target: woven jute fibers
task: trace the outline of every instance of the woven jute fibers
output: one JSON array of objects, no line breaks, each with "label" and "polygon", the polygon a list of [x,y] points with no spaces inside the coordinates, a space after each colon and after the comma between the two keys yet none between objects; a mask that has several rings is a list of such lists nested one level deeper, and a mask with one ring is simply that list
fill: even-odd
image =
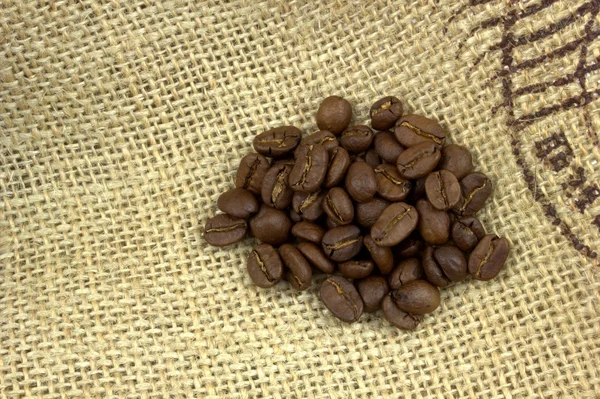
[{"label": "woven jute fibers", "polygon": [[[599,111],[600,1],[568,0],[505,1],[495,0],[354,2],[156,1],[1,1],[0,17],[0,396],[4,398],[114,397],[291,398],[328,397],[478,397],[483,398],[600,397],[600,285],[598,267],[600,232]],[[467,281],[442,291],[443,305],[410,334],[391,327],[380,314],[364,315],[357,324],[345,325],[330,315],[318,298],[316,285],[300,294],[283,283],[269,291],[254,287],[245,271],[245,259],[254,241],[250,239],[229,248],[210,248],[201,236],[205,220],[215,214],[218,194],[230,188],[240,158],[251,151],[252,137],[268,128],[289,123],[312,133],[318,102],[335,93],[352,101],[357,123],[367,122],[369,104],[385,93],[402,97],[408,110],[439,119],[453,142],[472,148],[477,169],[490,175],[496,190],[480,216],[487,230],[509,238],[513,248],[504,271],[491,283]]]}]

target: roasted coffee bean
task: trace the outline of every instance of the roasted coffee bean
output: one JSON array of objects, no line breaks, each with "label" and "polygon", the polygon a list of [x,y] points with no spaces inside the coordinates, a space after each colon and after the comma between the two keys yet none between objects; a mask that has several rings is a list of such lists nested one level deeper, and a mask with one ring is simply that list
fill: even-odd
[{"label": "roasted coffee bean", "polygon": [[407,179],[417,179],[425,176],[435,169],[439,161],[441,154],[439,150],[433,142],[424,142],[408,148],[401,153],[398,158],[396,164],[401,176]]},{"label": "roasted coffee bean", "polygon": [[270,164],[266,157],[257,153],[251,153],[242,158],[237,171],[235,184],[236,188],[242,188],[248,190],[254,194],[260,194],[264,177],[270,166]]},{"label": "roasted coffee bean", "polygon": [[388,96],[382,98],[373,104],[370,110],[371,124],[374,129],[379,130],[386,130],[392,127],[398,119],[402,116],[403,110],[402,102],[397,98],[392,96]]},{"label": "roasted coffee bean", "polygon": [[286,279],[294,289],[301,291],[305,290],[310,287],[312,280],[312,270],[308,262],[296,247],[290,244],[283,244],[279,249],[279,253],[286,268],[284,275]]},{"label": "roasted coffee bean", "polygon": [[[402,201],[407,197],[411,189],[412,185],[410,181],[402,178],[399,173],[398,169],[393,165],[385,164],[381,164],[374,169],[377,185],[377,190],[380,196],[391,201]],[[460,192],[460,186],[459,188],[459,194]]]},{"label": "roasted coffee bean", "polygon": [[297,147],[301,140],[302,132],[297,128],[293,126],[281,126],[264,132],[256,136],[253,141],[253,146],[255,151],[265,156],[276,158],[280,158],[292,152]]},{"label": "roasted coffee bean", "polygon": [[377,166],[382,163],[382,160],[377,153],[373,147],[366,152],[364,156],[364,160],[367,164],[373,168]]},{"label": "roasted coffee bean", "polygon": [[375,197],[370,201],[363,203],[357,203],[355,206],[355,219],[358,224],[364,227],[369,228],[375,223],[381,214],[391,203],[381,198]]},{"label": "roasted coffee bean", "polygon": [[284,243],[288,240],[289,235],[292,225],[292,223],[287,214],[280,210],[275,209],[263,204],[258,213],[250,221],[250,228],[253,235],[261,241],[273,245],[280,245]]},{"label": "roasted coffee bean", "polygon": [[297,150],[296,157],[296,162],[289,175],[289,183],[291,188],[295,191],[309,192],[311,193],[318,190],[324,180],[328,165],[329,157],[327,150],[322,145],[316,144],[311,144],[307,145],[300,145]]},{"label": "roasted coffee bean", "polygon": [[383,298],[388,294],[389,290],[387,282],[385,278],[380,276],[368,276],[368,277],[361,279],[356,283],[358,291],[364,303],[364,312],[374,312],[380,309]]},{"label": "roasted coffee bean", "polygon": [[348,153],[343,147],[336,147],[330,152],[330,156],[328,168],[323,184],[327,189],[338,185],[343,181],[349,167],[352,162]]},{"label": "roasted coffee bean", "polygon": [[375,134],[374,141],[374,146],[375,150],[379,156],[384,162],[395,165],[400,154],[404,151],[404,147],[397,141],[393,133],[389,131],[380,132]]},{"label": "roasted coffee bean", "polygon": [[289,185],[288,182],[289,175],[293,166],[282,164],[271,166],[265,175],[261,191],[261,196],[264,203],[277,209],[286,209],[291,203],[294,192]]},{"label": "roasted coffee bean", "polygon": [[309,221],[316,221],[323,213],[323,201],[327,191],[322,190],[311,193],[295,192],[292,199],[293,210],[304,220]]},{"label": "roasted coffee bean", "polygon": [[390,295],[399,309],[412,314],[424,314],[433,312],[440,305],[440,294],[438,288],[425,280],[415,280],[406,283],[396,290],[392,291]]},{"label": "roasted coffee bean", "polygon": [[234,217],[245,219],[259,211],[259,203],[253,194],[246,190],[239,188],[233,188],[221,194],[217,201],[217,207],[222,211]]},{"label": "roasted coffee bean", "polygon": [[247,222],[243,219],[231,216],[227,214],[219,214],[207,220],[204,232],[204,237],[209,244],[215,246],[224,246],[229,245],[241,240],[247,232]]},{"label": "roasted coffee bean", "polygon": [[360,235],[360,229],[353,225],[346,225],[333,228],[325,233],[322,242],[322,247],[326,255],[332,260],[336,262],[343,262],[351,259],[359,253],[362,247],[362,238]]},{"label": "roasted coffee bean", "polygon": [[423,268],[428,281],[439,287],[446,287],[452,283],[464,280],[467,275],[467,262],[463,253],[455,246],[446,245],[439,247],[428,246],[423,255]]},{"label": "roasted coffee bean", "polygon": [[481,280],[489,280],[497,276],[504,265],[508,255],[509,249],[509,241],[505,238],[500,238],[494,234],[490,234],[483,237],[479,242],[469,257],[468,266],[469,273],[476,279]]},{"label": "roasted coffee bean", "polygon": [[360,317],[364,309],[364,305],[360,295],[352,283],[340,276],[331,276],[322,282],[320,289],[320,296],[323,302],[333,315],[345,322],[350,323],[356,322]]},{"label": "roasted coffee bean", "polygon": [[[326,130],[321,130],[308,136],[301,140],[300,145],[313,145],[318,144],[323,146],[329,153],[339,146],[339,142],[335,135],[331,132]],[[298,148],[295,152],[296,157],[298,157]]]},{"label": "roasted coffee bean", "polygon": [[272,246],[268,244],[258,244],[251,252],[248,258],[247,265],[248,274],[256,285],[262,288],[268,288],[273,286],[281,280],[283,275],[283,265],[280,257],[276,249]]},{"label": "roasted coffee bean", "polygon": [[298,213],[294,210],[292,208],[289,212],[289,216],[291,220],[295,223],[301,222],[302,220],[302,219]]},{"label": "roasted coffee bean", "polygon": [[416,205],[419,216],[418,231],[425,242],[435,245],[440,245],[445,243],[448,241],[450,233],[450,217],[448,212],[439,210],[433,207],[429,201],[425,200],[419,200]]},{"label": "roasted coffee bean", "polygon": [[481,173],[471,173],[462,179],[460,182],[462,193],[462,197],[458,204],[453,209],[458,215],[467,216],[473,215],[483,207],[492,190],[492,186],[490,181],[487,176]]},{"label": "roasted coffee bean", "polygon": [[407,202],[412,203],[416,203],[420,199],[426,198],[425,184],[426,178],[424,177],[419,179],[412,181],[412,188],[407,198]]},{"label": "roasted coffee bean", "polygon": [[429,174],[426,179],[425,186],[427,197],[432,205],[439,210],[448,210],[454,207],[459,201],[461,197],[461,187],[456,177],[450,171],[444,170],[440,170]]},{"label": "roasted coffee bean", "polygon": [[473,250],[479,241],[485,236],[485,232],[484,228],[478,219],[474,217],[461,217],[452,223],[451,236],[453,241],[458,248],[465,252],[469,252]]},{"label": "roasted coffee bean", "polygon": [[384,316],[391,324],[398,328],[405,330],[414,330],[418,325],[422,319],[422,316],[408,313],[400,309],[391,295],[390,293],[384,297],[382,304],[382,308]]},{"label": "roasted coffee bean", "polygon": [[385,275],[389,273],[392,269],[394,264],[394,258],[390,247],[384,247],[377,245],[370,235],[364,237],[363,243],[369,252],[373,260],[377,266],[381,274]]},{"label": "roasted coffee bean", "polygon": [[271,166],[280,165],[288,165],[293,166],[295,163],[295,158],[287,156],[286,157],[278,159],[273,159],[271,163]]},{"label": "roasted coffee bean", "polygon": [[368,126],[362,125],[357,125],[355,126],[351,126],[342,133],[340,140],[340,145],[344,148],[351,154],[358,154],[368,150],[371,146],[374,136],[372,130]]},{"label": "roasted coffee bean", "polygon": [[354,206],[349,196],[343,188],[335,187],[330,189],[323,202],[323,209],[330,219],[337,225],[343,225],[350,224],[354,218]]},{"label": "roasted coffee bean", "polygon": [[307,260],[311,264],[323,272],[328,274],[332,274],[335,270],[335,264],[330,260],[329,260],[320,247],[310,242],[300,242],[297,247],[298,249]]},{"label": "roasted coffee bean", "polygon": [[356,202],[363,203],[372,200],[377,190],[377,184],[374,171],[369,165],[362,161],[357,161],[351,164],[345,178],[345,185],[348,193]]},{"label": "roasted coffee bean", "polygon": [[437,167],[442,170],[447,170],[453,173],[459,181],[473,170],[472,155],[469,150],[462,146],[455,144],[451,144],[442,148],[441,153],[441,159]]},{"label": "roasted coffee bean", "polygon": [[402,202],[397,202],[387,207],[382,213],[371,229],[371,236],[378,245],[383,246],[393,246],[399,243],[411,234],[417,225],[419,217],[417,211],[414,207]]},{"label": "roasted coffee bean", "polygon": [[371,274],[374,268],[374,262],[371,260],[350,260],[338,264],[338,269],[345,277],[353,279],[358,279],[366,277]]},{"label": "roasted coffee bean", "polygon": [[446,137],[446,133],[440,125],[434,120],[422,116],[411,114],[413,115],[405,115],[396,122],[394,132],[396,138],[400,143],[406,147],[410,147],[424,142],[431,143],[439,147],[443,146]]},{"label": "roasted coffee bean", "polygon": [[352,117],[352,106],[348,101],[338,96],[331,96],[324,99],[320,105],[317,112],[316,118],[318,129],[328,130],[337,135],[343,132],[348,126]]},{"label": "roasted coffee bean", "polygon": [[303,221],[295,224],[291,230],[292,235],[300,239],[308,241],[313,243],[320,244],[324,235],[325,231],[322,227],[317,224]]},{"label": "roasted coffee bean", "polygon": [[423,241],[417,238],[413,237],[409,237],[401,242],[398,246],[395,247],[396,254],[400,259],[404,259],[414,257],[418,254],[424,246]]},{"label": "roasted coffee bean", "polygon": [[388,276],[388,283],[391,291],[399,288],[403,285],[411,281],[422,279],[424,275],[419,259],[415,258],[410,258],[400,261],[398,264],[391,272]]}]

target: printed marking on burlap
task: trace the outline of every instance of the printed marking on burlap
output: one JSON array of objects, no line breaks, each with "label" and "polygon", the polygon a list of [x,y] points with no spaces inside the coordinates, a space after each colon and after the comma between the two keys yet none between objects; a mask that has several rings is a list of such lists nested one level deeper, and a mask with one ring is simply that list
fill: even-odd
[{"label": "printed marking on burlap", "polygon": [[[556,131],[526,147],[523,142],[531,132],[526,129],[560,113],[572,111],[580,112],[587,138],[597,148],[600,144],[598,132],[593,129],[590,112],[597,109],[600,90],[594,82],[600,83],[600,56],[588,59],[594,52],[587,52],[600,36],[600,24],[596,21],[600,8],[600,0],[585,1],[576,8],[553,22],[520,34],[515,32],[516,23],[530,23],[534,25],[541,12],[556,4],[562,0],[516,1],[488,0],[469,0],[449,21],[467,12],[471,15],[491,4],[504,5],[506,12],[502,15],[485,19],[470,30],[468,37],[487,29],[500,29],[501,35],[498,41],[476,59],[471,67],[471,71],[486,58],[491,57],[500,57],[499,69],[490,78],[492,82],[501,81],[502,102],[493,109],[494,113],[501,109],[506,113],[506,124],[511,136],[511,143],[517,163],[521,169],[523,177],[534,197],[543,207],[545,214],[581,254],[593,259],[598,257],[597,249],[585,244],[575,231],[569,220],[560,217],[557,207],[566,206],[582,215],[600,199],[600,189],[597,183],[591,180],[576,158],[573,147],[569,140],[569,132]],[[575,55],[577,60],[575,70],[550,81],[535,82],[521,87],[515,80],[516,74]],[[533,58],[515,61],[516,50],[530,49],[545,39],[558,35],[570,26],[584,23],[583,32],[566,43],[555,40],[555,47]],[[553,177],[562,193],[561,202],[550,198],[538,190],[536,178],[537,164],[532,165],[526,156],[526,148],[532,148],[539,163],[553,173]],[[540,108],[533,107],[527,100],[531,95],[546,94],[552,90],[563,92],[574,85],[578,85],[578,90],[566,98],[557,97]],[[600,231],[600,215],[593,215],[589,225]],[[458,58],[465,43],[459,44]]]}]

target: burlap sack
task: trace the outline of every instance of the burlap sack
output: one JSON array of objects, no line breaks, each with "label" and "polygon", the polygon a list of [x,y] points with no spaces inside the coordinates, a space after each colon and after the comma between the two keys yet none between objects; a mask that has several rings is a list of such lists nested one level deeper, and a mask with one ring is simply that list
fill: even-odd
[{"label": "burlap sack", "polygon": [[[0,1],[0,243],[0,397],[32,397],[209,397],[307,398],[312,397],[502,397],[600,397],[600,284],[598,274],[600,231],[600,101],[600,21],[598,0],[496,0],[352,2],[156,1]],[[394,329],[378,314],[366,315],[356,324],[346,325],[331,316],[318,299],[316,287],[299,294],[283,283],[275,289],[256,289],[246,274],[245,259],[253,240],[222,249],[208,247],[201,234],[205,219],[215,214],[218,194],[231,187],[239,159],[250,151],[253,135],[285,122],[313,132],[315,111],[322,97],[341,94],[353,103],[357,122],[366,122],[370,104],[385,93],[402,97],[408,110],[439,118],[454,141],[472,148],[478,169],[490,175],[496,191],[481,216],[487,230],[510,238],[513,248],[504,272],[491,283],[468,281],[442,291],[443,305],[412,334]]]}]

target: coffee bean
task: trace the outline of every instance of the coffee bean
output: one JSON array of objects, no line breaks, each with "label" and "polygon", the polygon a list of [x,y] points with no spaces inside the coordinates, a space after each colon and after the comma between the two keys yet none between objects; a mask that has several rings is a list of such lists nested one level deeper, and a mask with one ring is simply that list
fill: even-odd
[{"label": "coffee bean", "polygon": [[374,312],[380,309],[383,298],[388,294],[389,290],[387,282],[385,278],[380,276],[371,276],[361,279],[357,283],[357,289],[364,303],[364,312]]},{"label": "coffee bean", "polygon": [[395,165],[400,154],[404,151],[404,147],[397,141],[393,133],[389,131],[380,132],[375,134],[374,141],[374,147],[376,152],[383,161],[389,164]]},{"label": "coffee bean", "polygon": [[415,208],[403,202],[397,202],[387,207],[382,213],[371,229],[371,235],[377,245],[384,246],[393,246],[399,243],[407,237],[416,228],[419,217]]},{"label": "coffee bean", "polygon": [[289,216],[291,220],[295,223],[301,222],[302,220],[302,219],[298,213],[292,209],[289,212]]},{"label": "coffee bean", "polygon": [[424,280],[414,280],[403,285],[399,288],[391,292],[391,297],[400,310],[413,314],[424,314],[433,312],[440,305],[440,294],[437,287]]},{"label": "coffee bean", "polygon": [[472,156],[469,150],[457,144],[451,144],[442,148],[441,153],[441,159],[438,165],[438,169],[447,170],[453,173],[459,181],[460,180],[470,173],[473,169]]},{"label": "coffee bean", "polygon": [[287,156],[286,157],[277,159],[273,159],[271,163],[271,166],[280,165],[288,165],[293,166],[295,163],[295,158]]},{"label": "coffee bean", "polygon": [[309,221],[316,221],[323,213],[323,201],[327,191],[322,190],[311,193],[295,192],[292,199],[293,210],[304,220]]},{"label": "coffee bean", "polygon": [[232,244],[242,239],[246,233],[247,229],[247,222],[243,219],[234,217],[227,214],[219,214],[207,220],[204,232],[204,237],[209,244],[215,246],[224,246]]},{"label": "coffee bean", "polygon": [[280,158],[292,152],[298,145],[301,139],[302,133],[299,129],[293,126],[281,126],[264,132],[256,136],[253,141],[253,146],[255,151],[265,156],[276,158]]},{"label": "coffee bean", "polygon": [[369,165],[362,161],[357,161],[351,164],[345,178],[345,185],[348,193],[356,202],[363,203],[372,200],[377,190],[377,184],[374,171]]},{"label": "coffee bean", "polygon": [[453,208],[459,201],[461,197],[461,187],[456,177],[450,172],[446,170],[441,170],[429,174],[426,179],[425,186],[427,197],[432,205],[439,210],[447,210]]},{"label": "coffee bean", "polygon": [[338,264],[338,269],[345,277],[353,279],[358,279],[366,277],[371,274],[374,268],[374,262],[370,260],[349,260]]},{"label": "coffee bean", "polygon": [[354,207],[350,198],[344,189],[339,187],[335,187],[330,189],[323,202],[323,208],[325,212],[332,221],[338,225],[343,225],[350,224],[354,218]]},{"label": "coffee bean", "polygon": [[257,153],[251,153],[242,158],[237,171],[235,184],[236,188],[242,188],[248,190],[254,194],[260,194],[263,180],[266,173],[270,166],[270,164],[266,157]]},{"label": "coffee bean", "polygon": [[418,325],[422,319],[422,316],[410,314],[400,309],[390,294],[389,294],[384,297],[382,304],[382,308],[384,316],[391,324],[398,328],[405,330],[414,330]]},{"label": "coffee bean", "polygon": [[391,203],[381,198],[376,197],[371,200],[367,202],[363,203],[357,203],[355,206],[355,219],[358,224],[364,227],[369,228],[375,223],[381,214]]},{"label": "coffee bean", "polygon": [[[308,136],[301,141],[299,145],[313,145],[318,144],[323,146],[329,153],[339,146],[339,142],[335,135],[331,132],[326,130],[321,130]],[[298,155],[298,149],[296,149],[295,154],[297,159]]]},{"label": "coffee bean", "polygon": [[374,148],[371,148],[365,153],[364,160],[367,164],[373,168],[377,166],[382,163],[382,160],[377,153]]},{"label": "coffee bean", "polygon": [[300,242],[297,247],[298,249],[307,260],[311,264],[323,272],[328,274],[332,274],[335,270],[335,264],[330,260],[325,255],[320,247],[310,242]]},{"label": "coffee bean", "polygon": [[268,288],[274,286],[282,279],[283,273],[283,267],[281,259],[276,249],[272,246],[268,244],[258,244],[251,252],[248,258],[247,265],[248,274],[256,285],[262,288]]},{"label": "coffee bean", "polygon": [[348,126],[352,117],[352,106],[348,101],[338,96],[331,96],[324,99],[320,105],[317,112],[316,118],[318,129],[328,130],[337,135],[343,132]]},{"label": "coffee bean", "polygon": [[458,215],[467,216],[473,215],[483,207],[492,190],[492,186],[487,176],[481,173],[471,173],[462,179],[460,182],[462,193],[462,197],[458,204],[453,209]]},{"label": "coffee bean", "polygon": [[362,238],[360,235],[360,229],[353,225],[346,225],[333,228],[325,233],[322,242],[322,247],[326,255],[332,260],[336,262],[343,262],[349,260],[358,254],[362,247]]},{"label": "coffee bean", "polygon": [[279,164],[271,167],[264,176],[261,192],[261,196],[264,203],[277,209],[286,209],[291,203],[294,192],[288,184],[289,175],[292,169],[292,166],[284,164]]},{"label": "coffee bean", "polygon": [[463,281],[467,275],[467,263],[464,254],[455,246],[446,245],[439,247],[428,246],[423,255],[423,268],[428,281],[439,287],[445,287],[449,285],[453,282]]},{"label": "coffee bean", "polygon": [[354,126],[351,126],[343,132],[340,139],[340,145],[352,154],[358,154],[368,150],[372,144],[374,136],[372,130],[368,126],[362,125],[358,125]]},{"label": "coffee bean", "polygon": [[300,145],[297,150],[296,158],[296,162],[289,175],[289,183],[291,188],[296,191],[308,192],[312,193],[318,190],[324,180],[328,165],[329,157],[327,151],[322,145],[316,144]]},{"label": "coffee bean", "polygon": [[351,162],[350,156],[344,148],[340,147],[335,147],[330,153],[329,163],[326,175],[323,184],[327,189],[338,185],[343,181]]},{"label": "coffee bean", "polygon": [[478,219],[474,217],[461,217],[452,224],[451,235],[453,241],[458,248],[465,252],[469,252],[473,250],[479,241],[481,239],[485,236],[485,232],[484,228]]},{"label": "coffee bean", "polygon": [[418,231],[425,242],[435,245],[440,245],[445,243],[448,241],[450,233],[450,217],[448,212],[439,210],[433,207],[429,201],[425,200],[419,200],[416,205],[419,216]]},{"label": "coffee bean", "polygon": [[398,157],[396,164],[401,176],[407,179],[417,179],[425,176],[435,169],[439,161],[441,154],[439,150],[433,142],[422,142],[403,151]]},{"label": "coffee bean", "polygon": [[323,302],[333,315],[345,322],[350,323],[356,322],[360,317],[364,308],[363,302],[358,292],[352,283],[340,276],[331,276],[322,282],[320,289],[320,296]]},{"label": "coffee bean", "polygon": [[483,236],[469,257],[468,266],[469,273],[476,279],[481,280],[489,280],[497,276],[504,265],[508,255],[509,249],[509,241],[505,238],[500,238],[493,234]]},{"label": "coffee bean", "polygon": [[[391,201],[403,201],[408,195],[412,186],[410,181],[402,178],[399,173],[398,169],[393,165],[385,164],[381,164],[374,169],[377,185],[377,190],[380,196]],[[459,188],[459,194],[460,192],[460,186]]]},{"label": "coffee bean", "polygon": [[286,268],[284,275],[286,279],[294,289],[301,291],[305,290],[310,287],[312,280],[312,269],[307,261],[297,248],[290,244],[283,244],[279,249],[279,253]]},{"label": "coffee bean", "polygon": [[389,273],[392,269],[394,262],[394,258],[390,247],[384,247],[377,245],[370,235],[364,237],[363,243],[369,252],[373,260],[377,266],[381,274],[385,275]]},{"label": "coffee bean", "polygon": [[403,285],[411,281],[422,279],[424,275],[419,259],[415,258],[410,258],[400,261],[388,276],[388,283],[391,291],[399,288]]},{"label": "coffee bean", "polygon": [[253,235],[261,241],[273,245],[280,245],[284,243],[288,240],[289,235],[292,225],[292,223],[287,214],[280,210],[275,209],[263,204],[258,213],[250,221],[250,228]]},{"label": "coffee bean", "polygon": [[417,238],[409,237],[403,241],[395,247],[396,255],[401,259],[409,258],[414,257],[420,252],[424,245],[423,241]]},{"label": "coffee bean", "polygon": [[240,188],[233,188],[221,194],[217,201],[217,207],[222,211],[234,217],[245,219],[249,218],[254,213],[258,212],[259,206],[258,202],[254,195],[248,191]]},{"label": "coffee bean", "polygon": [[308,241],[313,243],[320,244],[324,235],[325,231],[322,227],[317,224],[303,221],[295,224],[291,230],[292,235],[300,239]]},{"label": "coffee bean", "polygon": [[394,132],[396,138],[400,143],[406,147],[414,146],[425,142],[433,144],[439,147],[443,146],[446,137],[446,133],[436,121],[425,117],[412,114],[414,115],[405,115],[396,122]]},{"label": "coffee bean", "polygon": [[402,102],[397,98],[392,96],[388,96],[382,98],[373,104],[370,110],[371,124],[374,129],[379,130],[386,130],[392,127],[398,119],[402,116],[403,110]]}]

